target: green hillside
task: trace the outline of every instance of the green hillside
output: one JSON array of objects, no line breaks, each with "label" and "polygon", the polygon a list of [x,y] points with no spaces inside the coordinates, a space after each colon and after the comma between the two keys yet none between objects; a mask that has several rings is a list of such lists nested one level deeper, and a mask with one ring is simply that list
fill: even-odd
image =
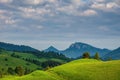
[{"label": "green hillside", "polygon": [[39,58],[36,56],[32,54],[28,53],[17,52],[13,52],[16,53],[14,54],[20,56],[21,59],[24,59],[22,58],[27,59],[25,58],[30,59],[32,59],[37,60],[41,62],[48,61],[46,60],[51,60],[58,61],[62,63],[65,63],[65,60],[54,58],[44,58],[46,57]]},{"label": "green hillside", "polygon": [[41,65],[44,63],[48,64],[47,63],[46,61],[53,61],[57,62],[61,64],[68,62],[67,61],[61,58],[61,59],[53,57],[52,58],[44,57],[40,57],[40,58],[35,55],[31,53],[27,53],[17,52],[9,51],[2,49],[0,49],[0,73],[5,74],[5,75],[9,73],[7,72],[8,68],[10,68],[14,69],[18,66],[20,66],[24,69],[26,69],[26,68],[30,70],[30,72],[35,70],[38,69],[42,69],[46,68]]},{"label": "green hillside", "polygon": [[[11,55],[13,52],[8,51],[4,50],[0,50],[0,70],[1,70],[3,71],[1,72],[6,72],[6,71],[8,68],[9,67],[13,68],[14,70],[16,66],[22,66],[23,68],[27,68],[31,70],[36,70],[36,69],[41,67],[34,64],[24,60],[20,58],[16,58],[11,56]],[[2,70],[2,69],[3,69],[4,70]]]},{"label": "green hillside", "polygon": [[120,80],[120,67],[119,69],[120,64],[120,60],[113,61],[109,61],[105,62],[91,59],[82,59],[80,60],[76,60],[66,64],[50,69],[46,71],[39,71],[39,70],[27,75],[20,77],[7,77],[0,80]]}]

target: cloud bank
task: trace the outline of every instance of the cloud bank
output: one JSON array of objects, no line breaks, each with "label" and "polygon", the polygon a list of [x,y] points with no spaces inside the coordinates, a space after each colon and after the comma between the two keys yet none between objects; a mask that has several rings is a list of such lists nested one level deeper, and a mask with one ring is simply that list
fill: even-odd
[{"label": "cloud bank", "polygon": [[[48,41],[46,42],[58,41],[58,44],[60,41],[69,40],[70,42],[77,41],[83,41],[85,40],[89,42],[90,39],[96,40],[100,40],[104,39],[106,40],[104,43],[108,42],[111,43],[111,41],[106,41],[108,40],[106,39],[111,39],[120,40],[120,36],[119,38],[120,32],[120,22],[119,24],[120,18],[120,0],[0,0],[0,29],[1,41],[6,41],[6,40],[10,41],[15,40],[16,43],[18,43],[17,39],[18,40],[23,41],[30,40],[34,42],[35,41],[31,39],[36,39],[39,41]],[[116,46],[120,45],[116,42],[115,46]],[[92,42],[89,43],[97,43],[94,41]],[[48,46],[48,43],[44,45]]]}]

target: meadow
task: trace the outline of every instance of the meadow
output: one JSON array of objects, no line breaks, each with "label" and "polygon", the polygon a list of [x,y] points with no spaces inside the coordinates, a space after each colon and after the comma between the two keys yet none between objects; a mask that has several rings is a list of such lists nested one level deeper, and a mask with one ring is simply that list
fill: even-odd
[{"label": "meadow", "polygon": [[106,62],[98,60],[90,59],[78,59],[80,60],[75,60],[71,62],[64,64],[63,65],[52,68],[45,71],[41,71],[39,70],[35,71],[30,74],[20,77],[16,76],[6,76],[6,78],[2,78],[1,80],[120,80],[120,67],[119,69],[120,64],[120,60],[106,61]]}]

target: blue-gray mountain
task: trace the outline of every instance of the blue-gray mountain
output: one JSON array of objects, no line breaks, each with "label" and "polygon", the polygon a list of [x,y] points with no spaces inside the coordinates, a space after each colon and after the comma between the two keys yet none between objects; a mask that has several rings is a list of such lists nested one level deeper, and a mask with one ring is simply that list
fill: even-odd
[{"label": "blue-gray mountain", "polygon": [[43,51],[47,52],[59,52],[59,50],[52,46],[51,46]]},{"label": "blue-gray mountain", "polygon": [[23,52],[38,52],[40,51],[36,49],[29,46],[21,45],[17,45],[9,43],[0,42],[0,48],[10,51],[14,51]]},{"label": "blue-gray mountain", "polygon": [[[61,53],[67,56],[67,57],[76,58],[82,56],[83,53],[86,52],[90,52],[91,57],[92,56],[97,52],[99,53],[100,57],[104,56],[105,55],[111,51],[111,50],[106,49],[102,49],[91,46],[91,45],[79,42],[75,42],[77,43],[72,43],[74,44],[70,45],[70,47],[62,51],[57,50],[57,52]],[[50,51],[48,50],[52,51],[53,50],[49,48],[45,50]],[[54,48],[53,51],[57,49],[55,48]]]},{"label": "blue-gray mountain", "polygon": [[120,59],[120,47],[116,49],[105,55],[103,58],[105,60],[113,59],[114,60]]},{"label": "blue-gray mountain", "polygon": [[[0,54],[3,52],[8,51],[12,52],[11,51],[14,53],[18,52],[23,53],[27,55],[31,54],[37,57],[34,59],[31,57],[31,60],[29,56],[28,56],[25,58],[33,61],[34,60],[39,60],[36,58],[40,58],[38,59],[42,58],[46,60],[48,60],[49,58],[49,60],[53,59],[57,59],[65,61],[65,62],[73,60],[69,58],[62,54],[61,54],[54,52],[46,52],[40,51],[36,49],[29,46],[21,45],[17,45],[9,43],[0,42]],[[40,62],[39,61],[35,61],[36,64],[40,64]],[[13,56],[16,57],[16,56],[17,55]]]}]

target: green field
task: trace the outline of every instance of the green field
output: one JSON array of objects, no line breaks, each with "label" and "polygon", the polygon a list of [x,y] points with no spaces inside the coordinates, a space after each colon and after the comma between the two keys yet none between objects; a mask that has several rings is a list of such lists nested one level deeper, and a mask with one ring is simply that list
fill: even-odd
[{"label": "green field", "polygon": [[120,64],[120,60],[113,61],[109,61],[105,62],[91,59],[83,59],[79,60],[76,60],[60,66],[53,68],[50,69],[46,71],[39,71],[39,70],[27,75],[20,77],[12,76],[1,79],[2,80],[120,80],[120,67],[119,69]]}]

